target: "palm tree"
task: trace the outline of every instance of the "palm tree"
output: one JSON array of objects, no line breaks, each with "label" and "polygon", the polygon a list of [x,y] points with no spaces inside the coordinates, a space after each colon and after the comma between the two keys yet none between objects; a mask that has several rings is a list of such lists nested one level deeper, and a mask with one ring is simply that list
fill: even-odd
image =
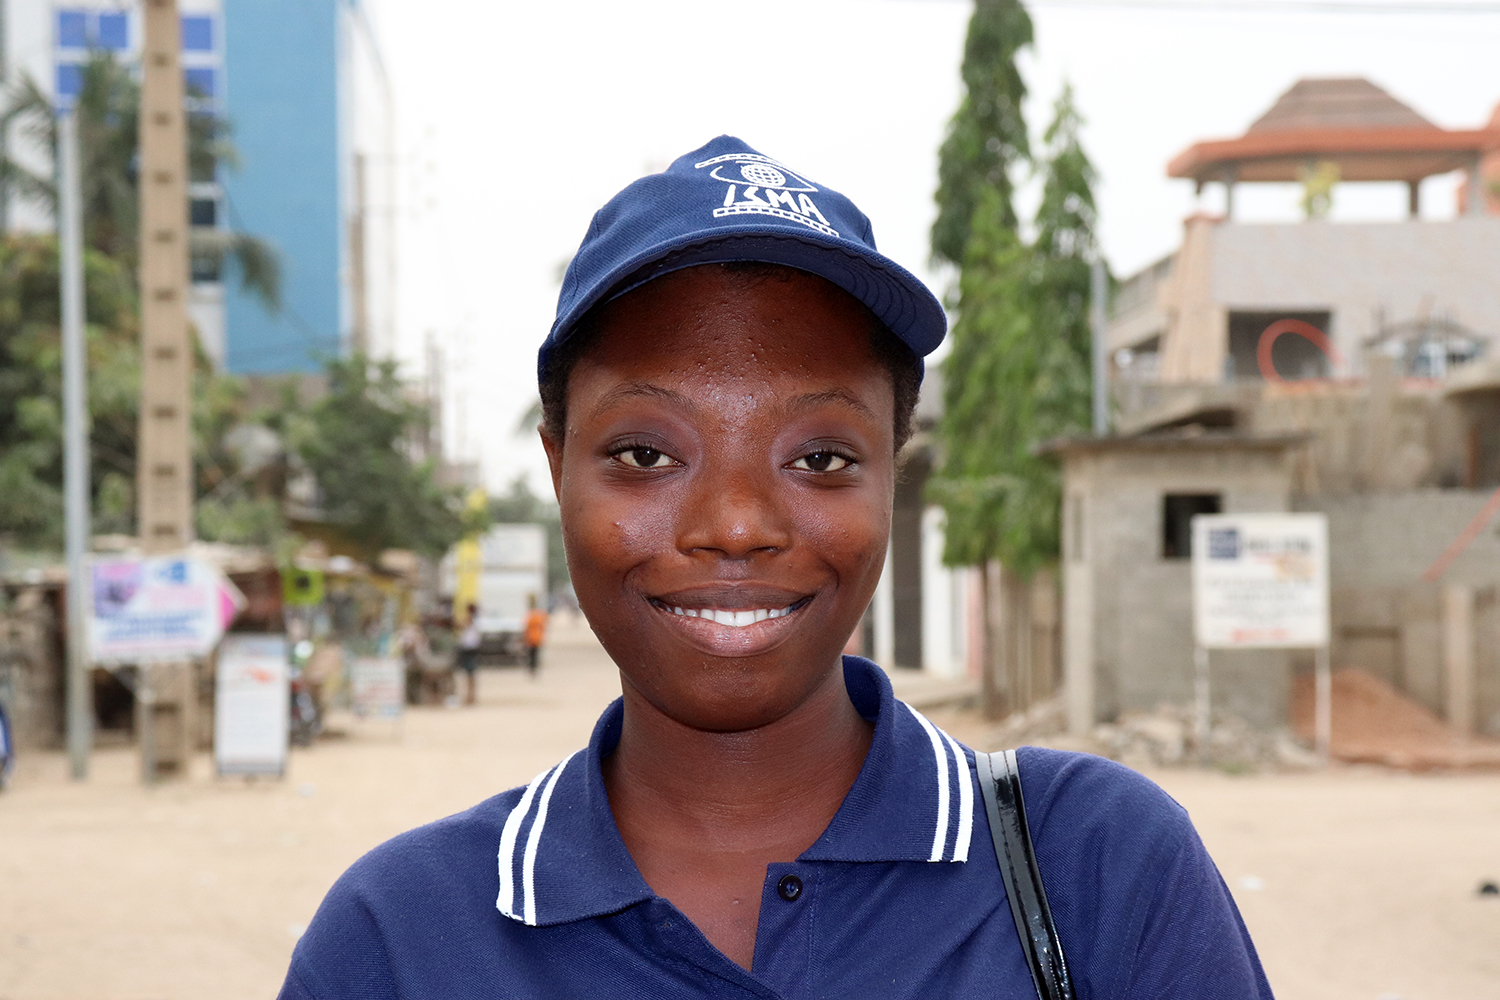
[{"label": "palm tree", "polygon": [[[139,237],[138,140],[139,82],[108,52],[93,52],[82,68],[81,87],[75,105],[78,127],[85,244],[136,270]],[[191,227],[189,249],[196,263],[216,271],[231,258],[238,266],[241,288],[256,295],[271,312],[279,310],[281,278],[278,254],[269,243],[250,234],[209,226]],[[12,89],[8,106],[0,114],[0,128],[15,127],[51,159],[57,147],[57,116],[52,101],[29,75],[24,75],[19,85]],[[212,180],[217,164],[233,165],[238,161],[223,118],[205,113],[188,113],[188,152],[190,179],[197,181]],[[39,174],[7,153],[0,160],[0,184],[55,214],[57,204],[54,170]]]}]

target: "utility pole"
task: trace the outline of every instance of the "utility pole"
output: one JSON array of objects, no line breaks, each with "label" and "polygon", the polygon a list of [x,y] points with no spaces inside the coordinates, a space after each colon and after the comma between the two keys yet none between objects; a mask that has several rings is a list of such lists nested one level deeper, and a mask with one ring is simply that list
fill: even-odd
[{"label": "utility pole", "polygon": [[[138,532],[147,555],[183,551],[193,539],[190,386],[193,362],[185,300],[187,285],[187,156],[183,77],[180,62],[180,22],[176,0],[145,0],[140,117],[140,281],[142,308],[141,392],[137,474]],[[190,663],[170,663],[143,667],[137,692],[144,777],[149,783],[165,770],[185,771],[191,738],[190,714],[195,695]]]},{"label": "utility pole", "polygon": [[67,625],[66,739],[72,779],[86,779],[92,736],[92,696],[87,645],[91,587],[86,560],[91,538],[90,496],[90,443],[87,379],[88,369],[84,309],[83,246],[76,109],[67,109],[59,115],[57,134],[58,156],[58,236],[60,267],[60,300],[64,419],[64,480]]},{"label": "utility pole", "polygon": [[1102,256],[1095,258],[1091,265],[1091,299],[1090,304],[1092,340],[1092,428],[1095,436],[1106,436],[1109,431],[1110,402],[1108,397],[1107,354],[1107,306],[1108,284],[1105,266]]},{"label": "utility pole", "polygon": [[[8,90],[9,84],[8,33],[8,4],[0,0],[0,86]],[[9,233],[9,213],[10,187],[3,177],[0,177],[0,234]],[[0,126],[0,158],[8,158],[8,128]]]},{"label": "utility pole", "polygon": [[350,345],[353,353],[367,356],[372,353],[372,341],[368,303],[367,252],[366,154],[356,152],[353,158],[353,213],[348,225],[350,276],[350,291],[352,302],[352,319]]}]

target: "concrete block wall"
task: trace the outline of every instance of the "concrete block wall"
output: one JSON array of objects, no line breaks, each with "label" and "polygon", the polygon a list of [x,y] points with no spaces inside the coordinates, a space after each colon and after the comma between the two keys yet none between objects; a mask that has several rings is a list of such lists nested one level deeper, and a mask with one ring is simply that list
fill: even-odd
[{"label": "concrete block wall", "polygon": [[[1174,493],[1220,494],[1223,512],[1273,512],[1289,510],[1292,460],[1287,449],[1269,448],[1167,446],[1131,446],[1072,452],[1065,460],[1064,550],[1065,673],[1069,687],[1070,725],[1076,729],[1136,711],[1149,712],[1164,704],[1191,704],[1194,654],[1190,561],[1163,558],[1163,496]],[[1286,724],[1291,655],[1278,651],[1215,653],[1212,660],[1214,708],[1233,712],[1260,727],[1275,728]]]},{"label": "concrete block wall", "polygon": [[1359,667],[1381,678],[1441,715],[1449,714],[1451,651],[1447,649],[1443,586],[1468,589],[1472,603],[1472,725],[1478,732],[1500,735],[1500,525],[1490,524],[1451,564],[1436,583],[1423,580],[1423,574],[1484,507],[1491,494],[1477,490],[1417,490],[1399,493],[1301,499],[1296,509],[1323,512],[1329,517],[1333,635],[1331,658],[1335,667]]},{"label": "concrete block wall", "polygon": [[21,589],[0,612],[0,698],[15,729],[14,736],[17,747],[23,749],[49,748],[61,745],[63,721],[63,669],[59,624],[47,592],[41,588]]}]

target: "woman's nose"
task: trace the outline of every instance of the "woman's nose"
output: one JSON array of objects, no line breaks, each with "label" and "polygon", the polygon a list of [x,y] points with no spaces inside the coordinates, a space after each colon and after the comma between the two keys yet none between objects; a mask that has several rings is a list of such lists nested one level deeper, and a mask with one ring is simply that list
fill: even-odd
[{"label": "woman's nose", "polygon": [[686,554],[717,553],[730,559],[746,559],[757,553],[771,553],[786,550],[792,543],[791,523],[779,492],[776,472],[756,463],[728,467],[726,463],[712,463],[694,475],[693,487],[683,505],[678,535],[678,548]]}]

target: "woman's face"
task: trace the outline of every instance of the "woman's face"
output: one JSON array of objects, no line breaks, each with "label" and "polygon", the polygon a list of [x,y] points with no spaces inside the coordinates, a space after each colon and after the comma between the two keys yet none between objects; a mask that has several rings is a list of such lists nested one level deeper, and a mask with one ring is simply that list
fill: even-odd
[{"label": "woman's face", "polygon": [[797,709],[839,666],[839,654],[873,595],[888,543],[894,475],[892,378],[870,349],[868,313],[846,293],[820,278],[793,271],[751,276],[703,265],[658,278],[612,303],[601,319],[601,336],[569,376],[566,441],[545,440],[559,502],[570,569],[581,607],[632,691],[673,720],[704,731],[741,731],[765,725]]}]

